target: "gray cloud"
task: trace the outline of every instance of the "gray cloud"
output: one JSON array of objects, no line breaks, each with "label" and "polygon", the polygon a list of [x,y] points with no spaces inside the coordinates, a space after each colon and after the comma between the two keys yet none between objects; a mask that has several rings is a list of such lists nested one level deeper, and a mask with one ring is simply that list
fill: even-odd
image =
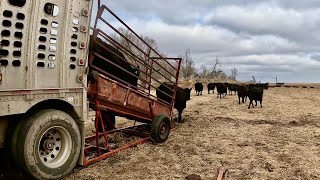
[{"label": "gray cloud", "polygon": [[108,1],[108,5],[134,29],[140,34],[148,35],[157,41],[162,52],[172,56],[183,54],[186,48],[190,48],[193,59],[198,67],[204,64],[212,67],[216,56],[219,56],[222,63],[222,69],[229,73],[231,68],[235,67],[239,68],[239,79],[244,80],[251,79],[252,75],[264,77],[265,81],[274,81],[273,77],[277,75],[284,81],[315,81],[320,82],[320,61],[319,47],[320,35],[320,1],[316,0],[301,1],[283,0],[270,0],[266,1],[256,0],[231,0],[227,1],[221,0],[214,1],[210,0],[201,0],[197,1],[187,0],[163,1],[137,0],[120,0],[116,1]]}]

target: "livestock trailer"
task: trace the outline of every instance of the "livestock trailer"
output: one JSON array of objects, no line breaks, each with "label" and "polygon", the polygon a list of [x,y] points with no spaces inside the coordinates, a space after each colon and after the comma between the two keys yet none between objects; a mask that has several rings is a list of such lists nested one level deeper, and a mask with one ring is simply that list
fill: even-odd
[{"label": "livestock trailer", "polygon": [[[1,27],[0,45],[0,148],[5,148],[9,152],[12,162],[21,169],[38,179],[54,179],[61,178],[66,175],[74,168],[76,164],[84,166],[105,158],[116,152],[141,143],[151,138],[158,142],[164,142],[169,135],[175,95],[181,62],[181,58],[165,58],[136,33],[105,5],[101,5],[100,1],[86,0],[41,0],[36,1],[18,0],[0,0]],[[143,138],[120,147],[111,147],[108,142],[108,135],[118,132],[129,133]],[[162,81],[168,81],[174,84],[172,91],[167,95],[172,99],[171,104],[156,98],[154,92]],[[121,116],[140,123],[131,127],[117,129],[114,116]],[[89,109],[95,110],[94,134],[86,137],[85,133]],[[102,68],[95,63],[97,60],[113,70]],[[105,57],[105,52],[111,53],[116,60]],[[139,66],[137,74],[129,70]],[[99,5],[97,9],[93,12],[93,4]],[[129,84],[128,78],[137,82]],[[96,51],[98,47],[104,51]]]}]

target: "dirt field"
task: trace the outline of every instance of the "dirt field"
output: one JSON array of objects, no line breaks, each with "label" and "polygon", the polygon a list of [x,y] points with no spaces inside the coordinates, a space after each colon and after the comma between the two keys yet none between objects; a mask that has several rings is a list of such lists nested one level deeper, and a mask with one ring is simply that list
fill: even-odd
[{"label": "dirt field", "polygon": [[194,91],[183,115],[184,123],[175,125],[179,128],[170,135],[169,139],[163,144],[156,145],[148,143],[121,152],[112,157],[85,168],[76,168],[65,180],[75,179],[79,180],[102,179],[183,179],[190,174],[198,174],[204,179],[214,179],[218,168],[223,162],[230,172],[230,179],[320,179],[320,89],[282,88],[273,88],[265,91],[263,108],[247,109],[247,104],[238,105],[236,95],[228,96],[224,99],[217,99],[215,94],[208,95],[205,89],[203,96],[197,97]]}]

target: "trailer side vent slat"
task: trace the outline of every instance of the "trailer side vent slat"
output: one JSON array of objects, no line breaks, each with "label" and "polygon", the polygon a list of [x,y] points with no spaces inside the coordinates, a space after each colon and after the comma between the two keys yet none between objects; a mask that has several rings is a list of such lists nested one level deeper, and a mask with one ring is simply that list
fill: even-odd
[{"label": "trailer side vent slat", "polygon": [[38,48],[38,50],[43,51],[45,51],[46,50],[46,46],[44,45],[39,45]]},{"label": "trailer side vent slat", "polygon": [[17,19],[21,20],[25,20],[24,19],[26,16],[22,13],[18,13],[17,15]]},{"label": "trailer side vent slat", "polygon": [[70,61],[73,62],[77,61],[76,60],[76,57],[70,57]]},{"label": "trailer side vent slat", "polygon": [[4,46],[9,46],[10,45],[10,41],[8,40],[4,40],[4,38],[1,42],[1,45]]},{"label": "trailer side vent slat", "polygon": [[15,25],[16,28],[19,29],[23,29],[24,28],[24,24],[19,22],[18,21]]},{"label": "trailer side vent slat", "polygon": [[3,59],[1,60],[0,61],[0,65],[3,66],[7,66],[8,64],[8,60]]},{"label": "trailer side vent slat", "polygon": [[12,24],[11,21],[7,20],[3,20],[2,23],[3,26],[6,27],[11,27]]},{"label": "trailer side vent slat", "polygon": [[13,56],[16,57],[21,57],[21,51],[13,51]]},{"label": "trailer side vent slat", "polygon": [[40,42],[46,42],[47,38],[44,36],[40,36],[39,39]]},{"label": "trailer side vent slat", "polygon": [[17,38],[21,38],[20,39],[23,37],[23,33],[21,32],[15,32],[14,36]]},{"label": "trailer side vent slat", "polygon": [[45,67],[45,63],[43,62],[37,62],[37,67],[41,67],[41,68]]},{"label": "trailer side vent slat", "polygon": [[48,58],[50,61],[54,61],[56,58],[54,54],[49,54]]},{"label": "trailer side vent slat", "polygon": [[76,65],[72,64],[70,64],[70,69],[72,69],[72,70],[76,68]]},{"label": "trailer side vent slat", "polygon": [[41,19],[40,23],[43,25],[48,25],[48,20],[44,19]]},{"label": "trailer side vent slat", "polygon": [[45,54],[41,53],[38,54],[38,59],[44,59],[45,58]]},{"label": "trailer side vent slat", "polygon": [[9,30],[2,30],[1,35],[5,37],[10,36],[10,34],[11,34]]},{"label": "trailer side vent slat", "polygon": [[0,56],[8,56],[9,52],[8,50],[4,49],[0,49]]},{"label": "trailer side vent slat", "polygon": [[4,11],[3,12],[3,16],[9,18],[11,18],[13,15],[12,11],[6,10]]},{"label": "trailer side vent slat", "polygon": [[44,27],[40,28],[40,33],[45,34],[47,33],[47,28],[42,28]]},{"label": "trailer side vent slat", "polygon": [[55,38],[50,38],[50,43],[52,44],[56,44],[57,43],[57,39]]},{"label": "trailer side vent slat", "polygon": [[21,65],[21,61],[19,60],[14,60],[12,63],[12,65],[17,67]]},{"label": "trailer side vent slat", "polygon": [[71,49],[70,52],[72,54],[76,54],[77,53],[76,49]]},{"label": "trailer side vent slat", "polygon": [[9,3],[14,6],[22,7],[26,4],[26,0],[17,0],[19,1],[15,0],[9,0]]},{"label": "trailer side vent slat", "polygon": [[22,42],[18,41],[15,41],[14,43],[14,47],[21,47],[22,46]]}]

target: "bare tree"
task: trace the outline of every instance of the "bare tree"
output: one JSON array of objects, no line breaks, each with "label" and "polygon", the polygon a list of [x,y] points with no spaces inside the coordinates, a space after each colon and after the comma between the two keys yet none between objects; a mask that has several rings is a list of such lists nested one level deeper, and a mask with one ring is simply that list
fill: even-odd
[{"label": "bare tree", "polygon": [[183,77],[185,78],[189,78],[193,75],[195,74],[196,70],[194,66],[194,61],[192,59],[191,55],[191,51],[188,47],[188,49],[186,49],[185,56],[183,57],[182,68]]},{"label": "bare tree", "polygon": [[200,75],[202,78],[206,78],[208,74],[208,69],[206,65],[202,65],[200,69],[201,69],[201,71]]},{"label": "bare tree", "polygon": [[231,76],[229,77],[233,80],[236,80],[238,73],[238,69],[235,67],[231,69]]},{"label": "bare tree", "polygon": [[221,63],[219,61],[218,57],[216,57],[215,62],[215,64],[213,68],[213,72],[214,70],[215,72],[218,65],[221,67]]}]

